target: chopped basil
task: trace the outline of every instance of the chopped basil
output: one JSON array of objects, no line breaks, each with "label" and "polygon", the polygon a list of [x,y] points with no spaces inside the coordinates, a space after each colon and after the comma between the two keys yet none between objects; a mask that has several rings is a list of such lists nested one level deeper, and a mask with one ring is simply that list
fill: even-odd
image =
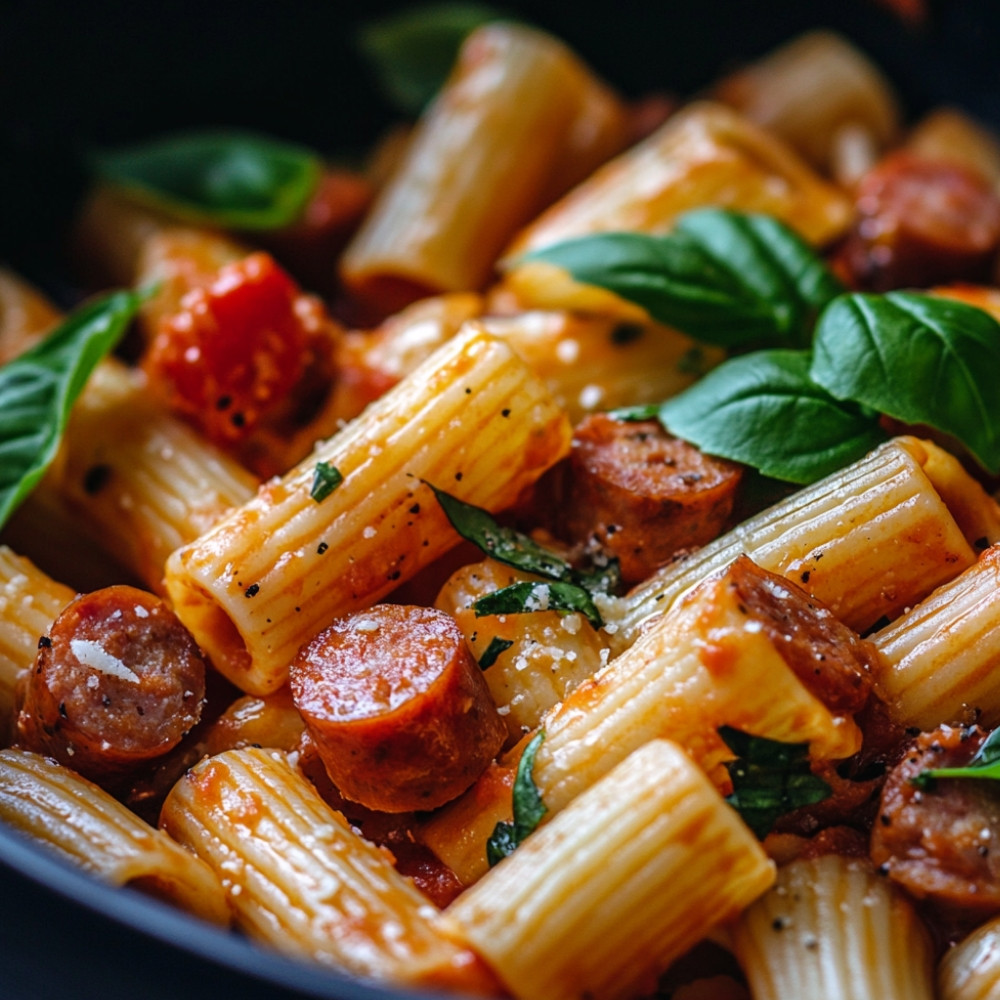
[{"label": "chopped basil", "polygon": [[479,658],[478,663],[481,669],[485,670],[492,666],[500,655],[514,644],[513,640],[505,639],[496,635],[491,640]]},{"label": "chopped basil", "polygon": [[545,610],[583,613],[595,628],[602,628],[603,621],[590,593],[578,584],[553,581],[521,581],[488,594],[476,600],[472,606],[477,616],[527,613]]},{"label": "chopped basil", "polygon": [[540,730],[526,746],[519,763],[512,794],[513,812],[513,821],[502,821],[497,823],[486,845],[487,860],[491,867],[514,851],[530,833],[534,831],[548,811],[533,780],[532,771],[537,751],[544,738],[544,730]]},{"label": "chopped basil", "polygon": [[893,292],[883,295],[843,294],[823,313],[817,328],[810,376],[837,399],[850,400],[909,424],[924,424],[958,438],[990,473],[1000,471],[1000,323],[983,310],[949,299],[905,292]]},{"label": "chopped basil", "polygon": [[798,808],[822,801],[831,795],[830,785],[811,773],[808,752],[808,743],[790,744],[750,735],[729,727],[720,727],[719,734],[726,745],[737,756],[736,760],[726,764],[734,790],[725,800],[740,813],[742,818],[759,839],[764,840],[778,818]]},{"label": "chopped basil", "polygon": [[756,352],[729,359],[682,393],[665,402],[658,411],[660,421],[669,432],[692,443],[706,453],[752,465],[765,475],[795,483],[810,483],[863,456],[885,439],[876,414],[849,403],[838,401],[809,378],[810,352],[777,349]]},{"label": "chopped basil", "polygon": [[677,328],[702,341],[729,348],[751,346],[808,346],[815,317],[843,288],[812,249],[787,226],[767,216],[707,208],[685,213],[669,234],[605,233],[578,238],[530,253],[520,260],[543,261],[566,269],[576,281],[604,288],[643,307],[654,319]]},{"label": "chopped basil", "polygon": [[946,778],[1000,779],[1000,728],[993,731],[966,766],[960,767],[928,769],[910,779],[912,783],[922,790],[932,789],[935,779]]},{"label": "chopped basil", "polygon": [[56,455],[73,405],[95,367],[116,345],[149,292],[145,291],[118,291],[91,302],[75,311],[42,341],[29,350],[0,367],[0,525],[4,522],[37,484]]},{"label": "chopped basil", "polygon": [[539,545],[528,536],[514,529],[499,525],[488,511],[460,500],[424,481],[434,494],[452,525],[461,537],[477,546],[484,554],[502,563],[556,582],[573,585],[591,594],[612,592],[620,582],[617,560],[610,560],[607,565],[590,572],[578,571],[562,558]]},{"label": "chopped basil", "polygon": [[444,83],[455,61],[462,42],[473,29],[502,15],[496,9],[485,4],[452,2],[423,5],[370,22],[362,27],[358,35],[359,47],[369,61],[385,96],[404,114],[418,114]]},{"label": "chopped basil", "polygon": [[315,191],[323,170],[320,156],[308,149],[250,132],[228,130],[188,132],[113,151],[101,152],[94,157],[95,170],[104,180],[125,190],[130,196],[183,219],[233,229],[274,229],[296,222]]},{"label": "chopped basil", "polygon": [[316,465],[310,491],[310,497],[318,503],[324,500],[336,490],[343,481],[343,476],[337,468],[328,462],[320,461]]}]

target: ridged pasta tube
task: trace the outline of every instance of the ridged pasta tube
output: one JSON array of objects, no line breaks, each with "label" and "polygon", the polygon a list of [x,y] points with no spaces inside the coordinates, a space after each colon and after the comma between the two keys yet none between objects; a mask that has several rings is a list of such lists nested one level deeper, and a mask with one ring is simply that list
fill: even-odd
[{"label": "ridged pasta tube", "polygon": [[1000,658],[1000,545],[987,550],[978,562],[871,637],[882,665],[875,679],[894,719],[904,726],[916,726],[928,732],[943,723],[968,722],[975,718],[988,729],[1000,724],[1000,683],[995,672]]},{"label": "ridged pasta tube", "polygon": [[[568,451],[572,431],[565,415],[513,350],[471,323],[461,333],[281,480],[268,482],[255,497],[193,543],[173,553],[167,564],[167,587],[177,613],[222,672],[248,693],[268,694],[286,681],[291,660],[301,645],[338,616],[373,603],[456,543],[458,538],[424,480],[472,504],[496,511],[515,502],[521,492]],[[321,468],[344,479],[327,497],[313,495],[313,484]]]},{"label": "ridged pasta tube", "polygon": [[406,879],[397,872],[386,855],[354,832],[342,815],[331,809],[281,751],[247,747],[204,759],[173,787],[162,808],[161,826],[219,873],[237,926],[251,938],[286,952],[362,976],[399,984],[452,987],[475,991],[488,979],[472,954],[444,938],[432,924],[438,910]]},{"label": "ridged pasta tube", "polygon": [[403,159],[345,253],[340,267],[344,282],[356,293],[390,310],[429,293],[479,289],[488,279],[497,256],[514,232],[566,188],[552,190],[561,178],[572,183],[568,165],[577,178],[623,148],[626,139],[624,110],[619,102],[561,42],[538,30],[506,21],[483,25],[466,39],[451,77],[420,122]]},{"label": "ridged pasta tube", "polygon": [[939,1000],[994,1000],[1000,993],[1000,918],[994,918],[979,927],[945,954],[938,966],[937,980]]},{"label": "ridged pasta tube", "polygon": [[72,589],[59,583],[37,568],[30,560],[18,555],[5,545],[0,545],[0,742],[6,743],[12,722],[17,680],[22,673],[32,665],[38,646],[39,638],[48,631],[54,620],[76,594]]},{"label": "ridged pasta tube", "polygon": [[[669,564],[634,589],[620,604],[611,645],[615,653],[629,646],[638,635],[644,621],[670,607],[684,591],[743,552],[764,568],[788,577],[824,603],[845,623],[861,633],[883,618],[891,619],[975,562],[974,542],[1000,540],[1000,522],[991,525],[991,515],[998,507],[977,482],[941,460],[938,446],[910,437],[892,439],[852,465],[808,487],[750,519],[688,557]],[[969,499],[962,502],[962,523],[957,521],[948,504],[958,492],[959,474]]]},{"label": "ridged pasta tube", "polygon": [[774,867],[752,834],[678,745],[658,739],[637,750],[546,825],[536,831],[444,912],[445,925],[482,955],[518,1000],[624,1000],[649,990],[661,972],[720,923],[733,917],[771,885]]},{"label": "ridged pasta tube", "polygon": [[228,926],[231,919],[222,886],[212,869],[162,832],[149,826],[107,792],[49,758],[22,749],[0,750],[0,820],[63,858],[116,886],[128,885],[174,904],[210,922]]},{"label": "ridged pasta tube", "polygon": [[791,998],[843,997],[852,1000],[933,1000],[933,955],[930,937],[910,901],[887,881],[877,875],[868,859],[851,859],[831,854],[808,860],[795,860],[779,870],[776,884],[744,913],[732,932],[733,948],[749,981],[754,1000],[787,1000]]}]

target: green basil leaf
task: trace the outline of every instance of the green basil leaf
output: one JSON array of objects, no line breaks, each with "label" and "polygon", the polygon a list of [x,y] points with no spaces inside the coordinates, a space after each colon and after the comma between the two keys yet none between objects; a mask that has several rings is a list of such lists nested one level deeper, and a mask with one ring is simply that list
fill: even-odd
[{"label": "green basil leaf", "polygon": [[544,738],[544,730],[540,730],[526,746],[519,763],[513,789],[513,822],[502,821],[497,823],[486,847],[488,862],[491,868],[500,860],[513,852],[530,833],[534,831],[548,811],[534,782],[532,772],[537,751]]},{"label": "green basil leaf", "polygon": [[94,159],[95,170],[105,180],[125,190],[130,196],[183,219],[233,229],[274,229],[297,221],[316,188],[322,173],[322,160],[311,150],[250,132],[226,130],[182,133],[119,150],[98,153]]},{"label": "green basil leaf", "polygon": [[489,615],[528,613],[545,610],[583,613],[595,628],[602,628],[603,621],[590,593],[578,584],[554,581],[548,582],[521,581],[483,596],[474,602],[472,607],[477,617]]},{"label": "green basil leaf", "polygon": [[73,405],[94,368],[116,345],[148,293],[120,290],[87,304],[73,313],[44,340],[0,368],[0,526],[37,484],[56,455]]},{"label": "green basil leaf", "polygon": [[316,465],[310,489],[310,497],[318,503],[323,501],[339,487],[343,481],[343,475],[338,468],[325,461],[319,461]]},{"label": "green basil leaf", "polygon": [[960,440],[989,472],[1000,473],[1000,324],[986,312],[961,302],[906,292],[892,292],[884,295],[846,294],[835,300],[821,315],[817,328],[811,377],[838,399],[850,399],[903,422],[928,425]]},{"label": "green basil leaf", "polygon": [[698,446],[703,452],[744,463],[758,469],[763,475],[800,484],[810,483],[865,455],[886,438],[874,414],[835,399],[809,378],[810,355],[807,351],[774,350],[751,353],[724,362],[698,382],[661,406],[658,417],[669,432]]},{"label": "green basil leaf", "polygon": [[539,545],[528,536],[514,529],[499,525],[488,511],[464,502],[437,488],[427,481],[423,481],[432,491],[455,530],[466,540],[474,544],[485,554],[504,564],[555,581],[582,587],[592,593],[607,593],[616,588],[620,579],[616,560],[591,572],[578,571],[562,558]]},{"label": "green basil leaf", "polygon": [[759,839],[763,840],[772,829],[776,820],[795,809],[822,801],[831,795],[830,785],[810,772],[808,743],[790,744],[750,735],[729,727],[721,727],[718,734],[738,759],[725,764],[733,784],[733,792],[725,798],[738,812]]},{"label": "green basil leaf", "polygon": [[911,783],[923,790],[930,790],[933,786],[935,779],[944,778],[1000,779],[1000,728],[996,728],[980,747],[978,751],[964,767],[956,767],[927,769],[910,779]]},{"label": "green basil leaf", "polygon": [[502,638],[494,635],[478,660],[479,667],[483,670],[485,670],[492,666],[500,655],[514,644],[513,640]]},{"label": "green basil leaf", "polygon": [[543,261],[564,268],[576,281],[601,287],[643,307],[651,316],[702,341],[728,348],[749,346],[808,346],[817,313],[843,289],[812,249],[784,224],[769,217],[707,207],[681,216],[673,232],[662,236],[633,233],[604,233],[574,239],[524,255],[523,261]]},{"label": "green basil leaf", "polygon": [[421,6],[370,22],[362,27],[358,34],[358,45],[371,64],[383,93],[404,114],[417,115],[443,85],[455,61],[462,42],[472,30],[484,23],[502,16],[496,8],[482,3],[440,3]]}]

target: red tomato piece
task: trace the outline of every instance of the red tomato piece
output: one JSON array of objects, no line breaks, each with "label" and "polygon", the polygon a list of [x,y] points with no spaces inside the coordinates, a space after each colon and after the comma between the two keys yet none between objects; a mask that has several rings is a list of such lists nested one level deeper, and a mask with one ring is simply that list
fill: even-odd
[{"label": "red tomato piece", "polygon": [[163,319],[142,364],[153,384],[165,393],[170,407],[196,425],[210,439],[223,445],[243,440],[266,412],[284,401],[302,376],[308,347],[308,334],[297,306],[301,290],[269,254],[259,252],[221,268],[214,280],[204,287],[192,290],[182,298],[180,311]]}]

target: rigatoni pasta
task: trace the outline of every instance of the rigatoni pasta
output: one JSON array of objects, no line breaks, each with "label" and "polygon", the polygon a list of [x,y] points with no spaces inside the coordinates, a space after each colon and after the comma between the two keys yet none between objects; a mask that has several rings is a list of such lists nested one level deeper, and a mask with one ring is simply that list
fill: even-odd
[{"label": "rigatoni pasta", "polygon": [[[509,348],[480,329],[471,326],[281,480],[266,484],[256,497],[189,546],[176,550],[167,563],[167,589],[181,617],[224,674],[249,693],[267,694],[284,684],[293,653],[331,618],[376,601],[458,541],[424,480],[481,507],[504,508],[565,453],[569,443],[569,423],[539,382]],[[344,481],[329,491],[314,488],[317,473],[340,476]]]}]

